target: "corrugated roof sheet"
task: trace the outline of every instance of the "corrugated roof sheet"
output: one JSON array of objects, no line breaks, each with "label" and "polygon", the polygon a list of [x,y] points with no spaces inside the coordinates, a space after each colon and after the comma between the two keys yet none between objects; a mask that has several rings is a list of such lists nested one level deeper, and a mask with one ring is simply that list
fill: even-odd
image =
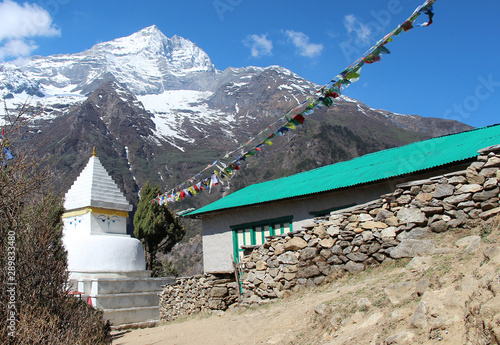
[{"label": "corrugated roof sheet", "polygon": [[337,163],[286,177],[249,186],[231,194],[219,200],[187,214],[187,216],[191,216],[238,207],[259,204],[279,200],[303,196],[343,188],[390,178],[429,169],[472,158],[478,155],[477,150],[493,145],[500,144],[500,125],[494,125],[456,134],[439,137],[369,154],[347,161]]}]

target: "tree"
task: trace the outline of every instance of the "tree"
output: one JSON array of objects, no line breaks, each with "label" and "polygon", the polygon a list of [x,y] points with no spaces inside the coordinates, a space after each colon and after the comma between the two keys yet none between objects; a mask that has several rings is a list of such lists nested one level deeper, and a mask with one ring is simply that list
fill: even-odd
[{"label": "tree", "polygon": [[40,158],[28,147],[23,148],[21,137],[23,129],[20,113],[11,125],[6,127],[6,131],[0,140],[0,310],[4,321],[0,327],[0,344],[107,344],[111,342],[109,326],[105,323],[101,312],[68,295],[67,255],[62,243],[62,225],[63,199],[51,191],[51,184],[54,179],[49,159]]},{"label": "tree", "polygon": [[142,243],[147,254],[147,268],[152,271],[155,265],[156,255],[159,252],[166,254],[172,249],[175,244],[182,240],[186,230],[180,221],[166,205],[160,205],[152,201],[162,192],[157,184],[152,188],[148,180],[145,185],[141,190],[140,200],[133,220],[134,228],[134,234]]}]

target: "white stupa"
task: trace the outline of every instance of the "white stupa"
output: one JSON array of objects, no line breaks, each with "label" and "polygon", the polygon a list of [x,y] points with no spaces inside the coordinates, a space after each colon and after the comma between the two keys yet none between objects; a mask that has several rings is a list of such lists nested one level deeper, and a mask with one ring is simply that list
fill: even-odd
[{"label": "white stupa", "polygon": [[126,233],[128,214],[132,207],[100,162],[94,151],[86,166],[66,194],[64,206],[66,211],[63,215],[63,243],[68,253],[69,287],[81,295],[84,300],[103,311],[105,316],[114,326],[130,324],[140,326],[159,322],[159,295],[163,285],[173,283],[174,277],[153,278],[150,271],[146,271],[144,251],[140,242]]},{"label": "white stupa", "polygon": [[145,257],[141,242],[126,233],[128,213],[133,208],[127,201],[123,194],[102,165],[94,151],[86,166],[66,194],[64,206],[66,212],[61,216],[64,224],[63,235],[63,242],[68,254],[68,269],[72,278],[76,278],[83,275],[104,273],[131,276],[135,272],[145,272]]}]

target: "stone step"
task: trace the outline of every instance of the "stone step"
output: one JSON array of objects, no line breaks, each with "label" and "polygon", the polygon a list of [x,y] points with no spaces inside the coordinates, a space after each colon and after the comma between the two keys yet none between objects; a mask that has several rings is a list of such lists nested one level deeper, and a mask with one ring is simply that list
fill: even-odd
[{"label": "stone step", "polygon": [[155,323],[159,322],[160,315],[158,306],[154,306],[150,307],[136,307],[130,308],[108,309],[103,310],[105,319],[109,320],[112,326],[119,326],[123,327],[125,325],[134,324]]},{"label": "stone step", "polygon": [[94,280],[91,281],[91,288],[89,293],[92,295],[115,294],[120,293],[143,292],[151,292],[155,291],[157,292],[161,291],[161,285],[171,284],[175,281],[175,277],[161,277],[159,278],[149,278],[145,279],[137,278],[110,278]]},{"label": "stone step", "polygon": [[92,300],[92,305],[97,308],[105,310],[108,309],[120,309],[124,308],[145,307],[159,307],[159,296],[158,298],[159,291],[154,291],[150,292],[128,293],[109,294],[89,295]]}]

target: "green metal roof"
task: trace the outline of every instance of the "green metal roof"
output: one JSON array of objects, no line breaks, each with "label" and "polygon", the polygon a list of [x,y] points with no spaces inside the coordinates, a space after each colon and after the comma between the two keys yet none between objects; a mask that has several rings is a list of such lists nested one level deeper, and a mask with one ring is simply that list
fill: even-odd
[{"label": "green metal roof", "polygon": [[446,165],[455,162],[469,159],[478,155],[477,150],[500,143],[500,125],[494,125],[451,135],[439,137],[365,155],[345,162],[341,162],[300,173],[291,176],[252,185],[242,189],[186,215],[191,216],[233,208],[304,196],[353,186],[390,178]]}]

